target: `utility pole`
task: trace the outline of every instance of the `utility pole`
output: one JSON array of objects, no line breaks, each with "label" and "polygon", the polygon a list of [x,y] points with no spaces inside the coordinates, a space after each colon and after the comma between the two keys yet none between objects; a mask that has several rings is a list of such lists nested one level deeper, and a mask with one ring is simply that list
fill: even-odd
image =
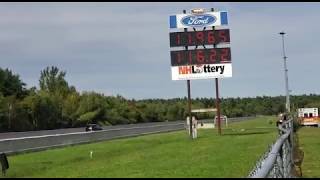
[{"label": "utility pole", "polygon": [[[286,95],[286,110],[288,114],[289,112],[290,114],[290,98],[289,94],[288,79],[288,71],[286,61],[287,58],[285,54],[284,39],[285,32],[281,31],[283,32],[278,33],[282,36],[282,41],[283,55],[284,63],[285,79]],[[295,137],[293,130],[294,129],[293,124],[293,119],[289,126],[291,126],[291,131],[290,135],[291,147],[293,150],[294,146],[294,135]],[[291,159],[293,160],[294,158],[294,154],[292,150],[291,155]],[[288,118],[289,118],[288,115],[287,113],[287,117]]]},{"label": "utility pole", "polygon": [[283,32],[278,33],[282,36],[282,40],[283,54],[284,64],[285,80],[286,96],[286,110],[289,114],[290,112],[290,99],[289,94],[288,79],[288,71],[286,61],[287,58],[285,54],[284,42],[284,38],[285,32],[281,31]]}]

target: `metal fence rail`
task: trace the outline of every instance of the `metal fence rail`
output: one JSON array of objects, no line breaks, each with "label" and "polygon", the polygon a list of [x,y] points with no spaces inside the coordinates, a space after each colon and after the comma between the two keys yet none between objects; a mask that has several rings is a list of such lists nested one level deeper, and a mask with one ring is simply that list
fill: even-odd
[{"label": "metal fence rail", "polygon": [[261,158],[256,164],[255,168],[249,173],[249,178],[289,178],[293,177],[294,162],[293,159],[293,121],[292,119],[285,122],[281,125],[279,125],[279,136],[280,136],[277,140],[268,150]]}]

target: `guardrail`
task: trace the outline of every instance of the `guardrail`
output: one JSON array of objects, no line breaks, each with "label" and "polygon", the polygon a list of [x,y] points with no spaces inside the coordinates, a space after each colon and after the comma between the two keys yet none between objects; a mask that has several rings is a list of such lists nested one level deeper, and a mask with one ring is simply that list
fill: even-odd
[{"label": "guardrail", "polygon": [[293,156],[293,149],[294,145],[293,136],[293,119],[285,122],[278,127],[279,131],[279,136],[280,136],[277,140],[268,150],[256,164],[255,168],[249,173],[249,178],[289,178],[294,177],[293,174],[294,165]]},{"label": "guardrail", "polygon": [[113,139],[118,138],[129,137],[147,134],[180,130],[184,129],[184,122],[179,122],[177,123],[172,123],[152,125],[148,126],[136,127],[131,127],[105,130],[88,132],[79,132],[63,134],[57,134],[34,136],[28,137],[24,137],[5,139],[0,140],[0,152],[8,154],[15,154],[23,152],[33,151],[37,151],[56,147],[60,147],[64,146],[87,143]]}]

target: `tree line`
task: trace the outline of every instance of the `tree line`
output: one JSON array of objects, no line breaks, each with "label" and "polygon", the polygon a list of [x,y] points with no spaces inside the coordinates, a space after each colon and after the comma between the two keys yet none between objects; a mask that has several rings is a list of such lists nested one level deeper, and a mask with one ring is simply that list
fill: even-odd
[{"label": "tree line", "polygon": [[[157,99],[145,99],[141,100],[127,99],[120,95],[112,96],[105,96],[104,94],[93,92],[78,92],[74,86],[69,85],[65,78],[66,72],[58,69],[57,67],[51,66],[44,69],[40,72],[39,85],[39,90],[35,87],[27,88],[25,83],[21,80],[19,75],[14,73],[10,70],[0,68],[0,132],[17,131],[43,130],[74,127],[82,127],[89,123],[98,123],[102,125],[108,125],[127,124],[149,122],[157,122],[181,120],[185,120],[188,115],[187,98]],[[285,112],[285,96],[278,96],[274,97],[266,96],[256,96],[258,97],[234,98],[221,98],[221,113],[229,117],[237,117],[261,115],[276,115],[281,112]],[[305,95],[299,95],[291,96],[291,101],[293,110],[299,107],[316,107],[320,108],[320,95],[313,94]],[[215,98],[194,98],[192,101],[192,109],[205,108],[215,108]],[[195,115],[200,119],[214,118],[214,113],[200,113]]]}]

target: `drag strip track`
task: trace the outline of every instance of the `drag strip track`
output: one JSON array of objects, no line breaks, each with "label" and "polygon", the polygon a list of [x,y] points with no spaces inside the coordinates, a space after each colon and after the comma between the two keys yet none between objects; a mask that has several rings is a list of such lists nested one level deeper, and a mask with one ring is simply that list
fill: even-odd
[{"label": "drag strip track", "polygon": [[[136,136],[155,133],[166,132],[181,130],[185,129],[185,121],[175,121],[173,122],[158,122],[148,123],[134,124],[124,125],[108,126],[104,127],[103,126],[104,130],[91,132],[85,132],[85,128],[74,128],[51,130],[36,131],[24,132],[18,132],[0,133],[0,153],[3,152],[9,154],[13,154],[31,151],[37,151],[52,148],[65,146],[79,144],[95,142],[119,138]],[[230,123],[233,122],[252,119],[252,117],[247,117],[243,118],[230,118]]]},{"label": "drag strip track", "polygon": [[47,134],[42,134],[40,132],[31,132],[34,133],[40,133],[40,134],[34,136],[30,136],[7,138],[0,138],[0,151],[9,154],[14,154],[23,152],[43,150],[45,149],[64,146],[70,145],[87,143],[119,138],[135,136],[154,133],[165,132],[180,130],[184,129],[184,121],[178,121],[176,122],[149,123],[147,123],[132,125],[114,126],[100,131],[86,132],[81,127],[81,132],[78,131],[69,133],[56,133],[58,131],[54,131],[55,133]]},{"label": "drag strip track", "polygon": [[[24,137],[39,136],[46,135],[65,134],[70,133],[83,132],[85,131],[85,127],[80,127],[82,128],[67,128],[63,129],[47,130],[35,131],[15,132],[0,133],[0,140],[5,139],[15,138]],[[168,124],[166,125],[174,124],[182,122],[183,121],[177,121],[173,122],[156,122],[148,123],[130,124],[122,125],[108,126],[104,126],[103,129],[106,130],[114,129],[127,128],[142,127],[146,127],[154,125],[159,125]]]}]

